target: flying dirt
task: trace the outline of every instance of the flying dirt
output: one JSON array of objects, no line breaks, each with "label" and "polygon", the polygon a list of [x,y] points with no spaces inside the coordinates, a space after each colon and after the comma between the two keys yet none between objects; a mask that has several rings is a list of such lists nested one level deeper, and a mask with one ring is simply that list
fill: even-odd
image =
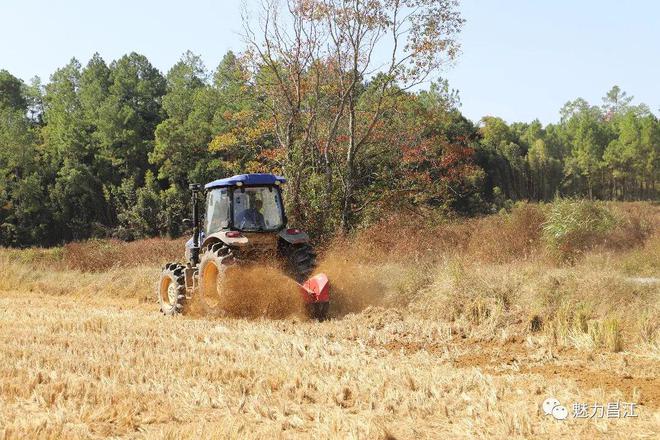
[{"label": "flying dirt", "polygon": [[261,265],[244,267],[236,266],[227,269],[219,283],[222,294],[212,304],[210,299],[205,300],[211,304],[211,308],[206,307],[194,295],[186,306],[186,315],[197,317],[227,317],[257,319],[257,318],[280,319],[296,316],[304,319],[307,315],[304,302],[299,290],[297,283],[290,278],[277,266]]}]

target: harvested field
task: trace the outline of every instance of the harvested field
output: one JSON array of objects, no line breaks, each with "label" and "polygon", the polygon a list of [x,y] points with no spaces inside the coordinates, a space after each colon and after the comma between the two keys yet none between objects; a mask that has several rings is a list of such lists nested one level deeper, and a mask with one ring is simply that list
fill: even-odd
[{"label": "harvested field", "polygon": [[[178,256],[162,254],[143,263],[139,257],[140,243],[92,242],[55,250],[1,250],[0,261],[5,274],[0,293],[0,438],[417,438],[655,438],[660,427],[660,343],[658,338],[660,291],[658,208],[650,205],[627,215],[642,215],[649,228],[634,245],[623,245],[626,234],[639,234],[624,228],[612,232],[617,239],[600,241],[590,236],[589,246],[561,251],[570,254],[569,262],[548,251],[538,226],[520,223],[515,214],[447,224],[412,247],[397,249],[375,230],[364,232],[352,245],[336,244],[324,250],[321,266],[336,284],[331,320],[321,323],[308,321],[295,310],[276,319],[254,318],[251,308],[245,317],[163,316],[158,312],[153,291],[161,263]],[[634,417],[573,417],[573,403],[602,404],[635,402]],[[572,414],[564,421],[544,414],[541,405],[547,397],[556,397]],[[96,256],[99,245],[111,250],[115,264],[88,264],[87,252]],[[499,235],[520,236],[509,227],[528,231],[528,239],[493,246]],[[174,255],[179,246],[166,241]],[[144,245],[158,247],[158,239]]]}]

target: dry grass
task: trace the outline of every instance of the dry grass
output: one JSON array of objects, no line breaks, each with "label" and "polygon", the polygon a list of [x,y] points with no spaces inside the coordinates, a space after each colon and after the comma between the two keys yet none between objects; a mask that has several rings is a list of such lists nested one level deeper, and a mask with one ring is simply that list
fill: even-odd
[{"label": "dry grass", "polygon": [[[548,253],[542,230],[548,207],[520,205],[510,213],[468,221],[441,223],[424,232],[392,220],[324,250],[320,269],[328,273],[333,285],[332,321],[313,323],[303,318],[292,287],[277,271],[249,270],[232,279],[234,296],[225,304],[232,316],[218,319],[201,316],[167,318],[157,313],[153,292],[160,265],[182,254],[183,241],[89,242],[50,250],[0,250],[0,264],[5,270],[0,295],[0,438],[384,438],[633,438],[653,438],[660,423],[660,343],[658,338],[660,298],[660,248],[657,205],[609,205],[618,221],[609,234],[583,248],[568,265]],[[541,413],[540,403],[551,394],[563,403],[626,401],[639,402],[638,418],[557,421]]]},{"label": "dry grass", "polygon": [[170,261],[180,260],[186,239],[178,239],[174,240],[159,238],[152,238],[138,241],[126,242],[113,239],[103,240],[96,239],[83,242],[70,243],[58,248],[2,249],[1,256],[10,260],[31,265],[47,266],[52,270],[75,270],[85,272],[100,272],[115,268],[128,268],[149,265],[158,266]]},{"label": "dry grass", "polygon": [[[372,308],[342,320],[320,324],[291,321],[245,320],[165,319],[154,312],[152,305],[120,305],[109,302],[5,294],[0,301],[2,308],[0,351],[7,361],[0,365],[1,426],[5,437],[79,438],[112,436],[174,438],[273,438],[384,438],[386,432],[395,438],[450,436],[505,437],[599,436],[607,433],[614,437],[649,434],[657,427],[657,406],[640,406],[638,419],[558,422],[540,415],[538,405],[550,394],[565,402],[639,399],[633,392],[583,387],[569,376],[545,377],[543,372],[522,372],[491,355],[494,364],[461,364],[478,347],[477,342],[467,344],[444,325]],[[566,365],[574,360],[564,355],[555,360],[540,343],[517,344],[530,355],[517,361],[529,369],[537,365]],[[657,365],[642,370],[634,374],[657,374]],[[490,367],[510,367],[508,371],[489,371]],[[605,359],[606,365],[615,365],[615,360]]]}]

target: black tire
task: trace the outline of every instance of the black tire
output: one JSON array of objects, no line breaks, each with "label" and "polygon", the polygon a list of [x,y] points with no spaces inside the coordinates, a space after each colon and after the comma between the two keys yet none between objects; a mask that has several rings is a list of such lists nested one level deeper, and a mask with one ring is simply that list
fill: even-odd
[{"label": "black tire", "polygon": [[292,278],[299,283],[304,283],[310,276],[316,267],[316,254],[312,246],[308,243],[303,243],[301,244],[287,244],[284,249],[287,266],[287,270]]},{"label": "black tire", "polygon": [[161,312],[166,315],[176,315],[185,311],[186,301],[185,277],[184,273],[185,267],[177,263],[169,263],[164,266],[161,274],[157,289],[157,297]]},{"label": "black tire", "polygon": [[199,271],[199,286],[198,297],[200,306],[206,314],[213,316],[222,316],[224,313],[221,306],[221,302],[222,294],[221,289],[222,280],[228,267],[232,265],[236,262],[232,249],[223,243],[219,242],[212,245],[204,252],[200,260]]}]

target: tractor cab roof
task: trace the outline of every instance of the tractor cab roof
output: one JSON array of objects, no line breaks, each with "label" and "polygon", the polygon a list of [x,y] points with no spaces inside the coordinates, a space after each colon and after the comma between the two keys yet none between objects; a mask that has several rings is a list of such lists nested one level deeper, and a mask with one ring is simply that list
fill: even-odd
[{"label": "tractor cab roof", "polygon": [[277,185],[284,184],[287,180],[283,177],[266,173],[256,173],[252,174],[241,174],[226,178],[220,179],[210,182],[205,185],[205,189],[220,187],[249,186],[260,185],[258,186]]}]

